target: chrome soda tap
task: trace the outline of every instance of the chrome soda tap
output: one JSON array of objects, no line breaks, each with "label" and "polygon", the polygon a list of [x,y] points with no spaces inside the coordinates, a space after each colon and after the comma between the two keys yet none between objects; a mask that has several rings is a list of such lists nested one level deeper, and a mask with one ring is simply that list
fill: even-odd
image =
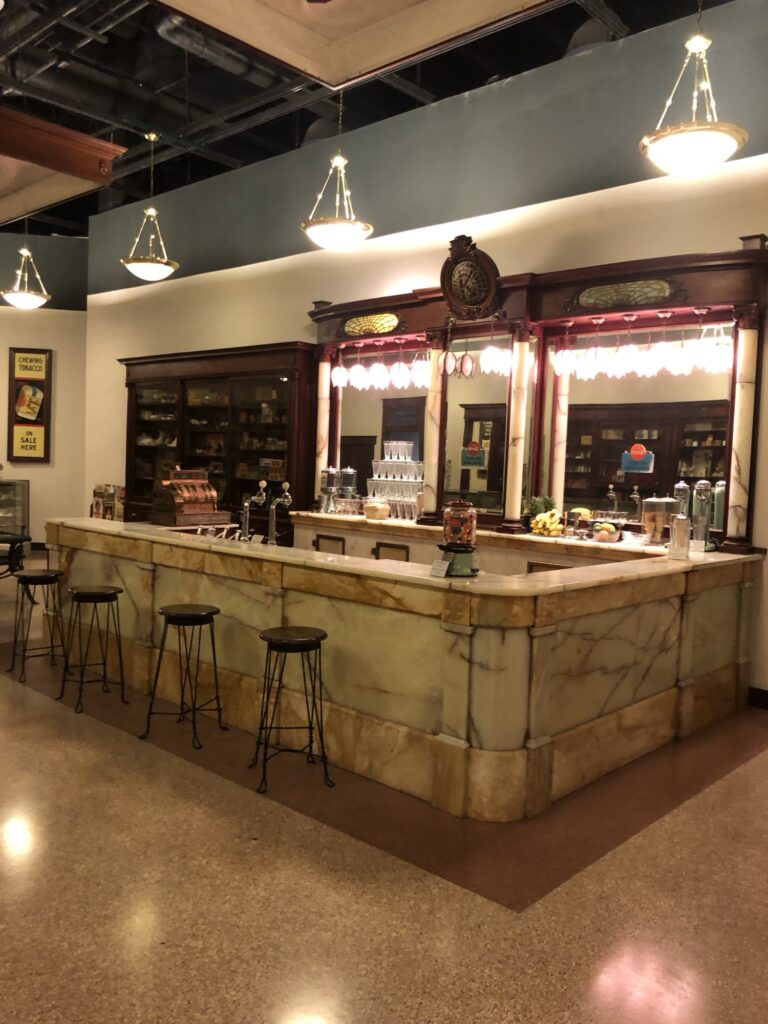
[{"label": "chrome soda tap", "polygon": [[269,512],[269,523],[267,545],[277,545],[276,534],[276,512],[278,504],[288,508],[292,503],[292,497],[289,492],[290,484],[286,480],[282,485],[282,489],[283,493],[278,497],[273,499],[270,505]]},{"label": "chrome soda tap", "polygon": [[629,496],[629,499],[634,505],[635,510],[632,518],[636,521],[640,522],[640,508],[641,498],[638,485],[633,485],[632,491]]},{"label": "chrome soda tap", "polygon": [[612,504],[612,511],[614,515],[618,515],[618,510],[619,496],[615,489],[613,484],[609,484],[608,491],[606,497]]},{"label": "chrome soda tap", "polygon": [[259,492],[255,495],[246,497],[243,503],[241,532],[240,539],[243,543],[249,543],[251,534],[250,525],[250,514],[252,506],[263,506],[267,500],[266,487],[266,481],[262,480],[259,483]]}]

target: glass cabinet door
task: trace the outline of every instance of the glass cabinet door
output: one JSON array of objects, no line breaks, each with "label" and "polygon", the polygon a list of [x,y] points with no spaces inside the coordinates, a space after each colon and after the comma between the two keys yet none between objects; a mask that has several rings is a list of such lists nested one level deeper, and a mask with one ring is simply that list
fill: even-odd
[{"label": "glass cabinet door", "polygon": [[22,534],[26,533],[29,527],[29,480],[0,480],[0,533]]},{"label": "glass cabinet door", "polygon": [[227,465],[230,452],[229,440],[230,418],[230,380],[213,378],[196,380],[185,385],[184,423],[186,436],[185,441],[185,468],[207,469],[209,481],[216,490],[220,504],[228,501]]},{"label": "glass cabinet door", "polygon": [[232,386],[233,454],[233,488],[232,501],[239,505],[246,495],[255,493],[260,479],[268,481],[268,491],[276,495],[280,493],[280,485],[287,477],[288,430],[290,393],[288,379],[282,377],[256,378],[234,380]]},{"label": "glass cabinet door", "polygon": [[155,480],[174,468],[178,460],[178,387],[173,383],[167,384],[137,385],[134,392],[135,410],[134,456],[133,467],[133,490],[131,498],[150,501]]}]

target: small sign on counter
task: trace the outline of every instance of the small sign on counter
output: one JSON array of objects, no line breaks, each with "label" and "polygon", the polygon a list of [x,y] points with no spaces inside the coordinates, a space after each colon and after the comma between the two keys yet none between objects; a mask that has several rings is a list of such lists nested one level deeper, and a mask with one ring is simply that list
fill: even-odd
[{"label": "small sign on counter", "polygon": [[431,565],[430,577],[438,578],[442,578],[446,577],[450,565],[450,561],[443,558],[438,558]]}]

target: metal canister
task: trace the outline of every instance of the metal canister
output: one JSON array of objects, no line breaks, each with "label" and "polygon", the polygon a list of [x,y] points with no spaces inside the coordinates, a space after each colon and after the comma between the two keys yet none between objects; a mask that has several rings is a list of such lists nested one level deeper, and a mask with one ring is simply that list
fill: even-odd
[{"label": "metal canister", "polygon": [[340,494],[344,497],[354,497],[357,492],[357,470],[351,467],[346,467],[339,470],[338,476],[339,480]]},{"label": "metal canister", "polygon": [[650,544],[662,544],[665,528],[670,525],[672,518],[678,511],[678,501],[674,498],[667,496],[662,498],[654,497],[644,499],[642,505],[642,518],[645,543]]}]

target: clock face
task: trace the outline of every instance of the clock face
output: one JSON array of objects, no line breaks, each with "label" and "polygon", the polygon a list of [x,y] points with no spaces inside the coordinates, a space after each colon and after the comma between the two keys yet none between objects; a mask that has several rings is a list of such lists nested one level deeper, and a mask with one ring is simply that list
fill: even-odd
[{"label": "clock face", "polygon": [[453,293],[457,298],[468,305],[478,305],[486,299],[491,289],[491,283],[483,268],[476,261],[464,259],[456,263],[451,272],[450,281],[450,286]]}]

